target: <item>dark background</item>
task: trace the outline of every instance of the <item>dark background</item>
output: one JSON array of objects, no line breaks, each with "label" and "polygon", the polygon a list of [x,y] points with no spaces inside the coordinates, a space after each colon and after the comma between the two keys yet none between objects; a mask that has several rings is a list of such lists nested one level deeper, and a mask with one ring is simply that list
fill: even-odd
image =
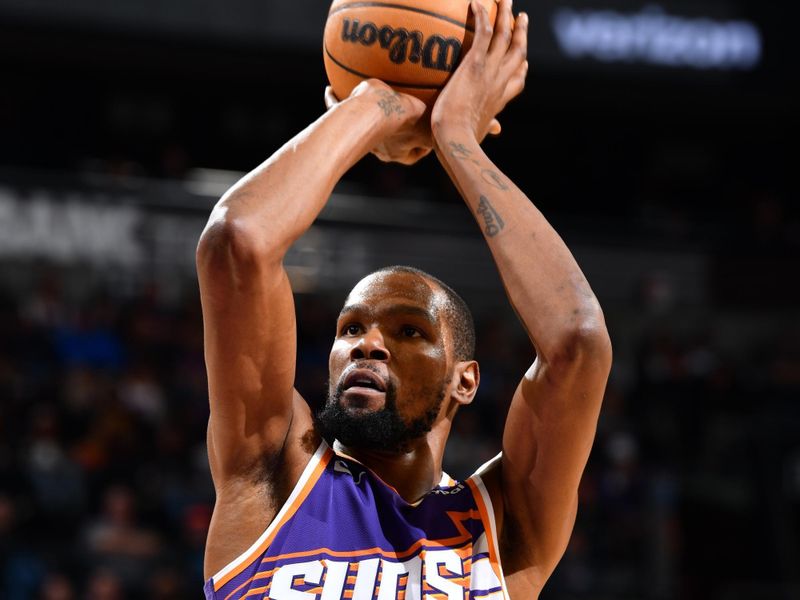
[{"label": "dark background", "polygon": [[[319,49],[327,2],[181,1],[47,2],[1,0],[0,9],[0,588],[7,598],[200,598],[203,543],[213,498],[203,446],[207,409],[200,317],[191,253],[211,205],[239,173],[250,170],[321,113],[325,76]],[[791,156],[795,99],[790,95],[792,22],[781,5],[740,1],[664,2],[664,11],[684,17],[750,21],[760,29],[764,55],[752,70],[709,70],[570,58],[559,50],[550,22],[558,3],[515,2],[531,14],[531,71],[526,92],[502,114],[503,135],[486,143],[488,153],[550,219],[576,254],[604,308],[615,348],[615,363],[592,456],[583,482],[578,523],[565,557],[543,593],[542,599],[800,599],[800,286],[798,279],[800,221]],[[406,263],[430,270],[462,292],[475,311],[483,380],[477,403],[461,414],[447,454],[447,469],[460,478],[498,450],[505,404],[534,355],[506,301],[478,231],[433,157],[410,170],[365,158],[346,178],[319,221],[286,260],[297,294],[300,343],[298,387],[313,404],[322,397],[335,314],[347,290],[362,275],[384,264]],[[644,3],[585,1],[568,4],[572,9],[639,12]]]}]

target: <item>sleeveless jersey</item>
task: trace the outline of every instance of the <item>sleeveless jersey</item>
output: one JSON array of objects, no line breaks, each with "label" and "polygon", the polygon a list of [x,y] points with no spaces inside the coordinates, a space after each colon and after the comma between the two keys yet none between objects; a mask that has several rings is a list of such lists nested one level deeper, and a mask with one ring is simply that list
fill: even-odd
[{"label": "sleeveless jersey", "polygon": [[444,475],[440,484],[417,503],[409,504],[371,471],[353,459],[338,454],[323,442],[308,464],[284,506],[256,542],[239,557],[207,581],[204,589],[207,600],[269,599],[282,600],[463,600],[467,599],[508,600],[499,557],[492,504],[482,480],[477,474],[460,483]]}]

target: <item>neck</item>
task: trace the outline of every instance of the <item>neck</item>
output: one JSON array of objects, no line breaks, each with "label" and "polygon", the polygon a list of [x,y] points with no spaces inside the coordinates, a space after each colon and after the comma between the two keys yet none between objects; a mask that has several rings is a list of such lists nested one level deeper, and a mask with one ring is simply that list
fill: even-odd
[{"label": "neck", "polygon": [[370,469],[385,482],[394,488],[406,502],[413,503],[419,500],[438,484],[442,476],[442,453],[429,434],[410,447],[409,451],[402,453],[392,453],[346,446],[337,440],[334,444],[334,448],[337,452],[350,456]]}]

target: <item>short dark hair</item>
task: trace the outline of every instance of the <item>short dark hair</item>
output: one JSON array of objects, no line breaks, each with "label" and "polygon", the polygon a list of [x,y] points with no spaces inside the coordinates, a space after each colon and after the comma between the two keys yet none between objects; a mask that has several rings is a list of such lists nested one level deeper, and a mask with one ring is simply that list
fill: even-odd
[{"label": "short dark hair", "polygon": [[407,273],[419,276],[432,282],[443,291],[447,300],[447,305],[445,311],[445,318],[449,325],[453,335],[454,349],[455,358],[460,361],[474,360],[475,350],[475,327],[472,313],[464,300],[452,288],[436,277],[422,270],[408,266],[396,265],[382,268],[371,274],[388,273]]}]

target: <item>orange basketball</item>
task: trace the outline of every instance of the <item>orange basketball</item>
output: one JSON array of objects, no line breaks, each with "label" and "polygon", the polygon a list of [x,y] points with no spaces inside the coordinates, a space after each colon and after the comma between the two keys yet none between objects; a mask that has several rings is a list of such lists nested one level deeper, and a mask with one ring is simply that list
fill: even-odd
[{"label": "orange basketball", "polygon": [[[470,12],[468,0],[402,0],[380,1],[334,0],[330,9],[324,33],[323,50],[326,71],[335,95],[341,99],[346,98],[355,86],[364,79],[379,78],[400,92],[411,94],[431,105],[471,43],[474,30],[474,19]],[[496,0],[479,0],[487,8],[492,24],[497,12]]]}]

